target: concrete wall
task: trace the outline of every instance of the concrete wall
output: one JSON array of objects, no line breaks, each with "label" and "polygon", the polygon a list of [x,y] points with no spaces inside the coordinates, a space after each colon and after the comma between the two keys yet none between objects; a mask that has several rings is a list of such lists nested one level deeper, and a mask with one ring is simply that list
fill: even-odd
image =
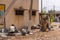
[{"label": "concrete wall", "polygon": [[[14,2],[12,3],[13,0],[5,0],[4,1],[2,0],[0,1],[0,4],[5,4],[5,10],[7,10],[6,13],[5,13],[6,15],[5,15],[5,18],[6,18],[6,25],[7,27],[10,26],[11,24],[14,24],[15,26],[20,26],[20,25],[28,25],[28,22],[29,22],[29,8],[30,8],[30,2],[31,2],[31,0],[14,0]],[[37,10],[37,12],[36,12],[36,16],[32,16],[32,25],[34,25],[34,24],[39,24],[39,14],[38,13],[39,13],[38,8],[39,8],[39,0],[33,0],[33,10]],[[15,11],[14,11],[14,8],[19,8],[19,7],[23,7],[24,9],[28,9],[24,11],[24,15],[23,16],[17,16],[17,15],[15,15]],[[12,3],[12,4],[11,3]],[[10,6],[10,7],[9,6]],[[8,8],[9,7],[9,8]]]}]

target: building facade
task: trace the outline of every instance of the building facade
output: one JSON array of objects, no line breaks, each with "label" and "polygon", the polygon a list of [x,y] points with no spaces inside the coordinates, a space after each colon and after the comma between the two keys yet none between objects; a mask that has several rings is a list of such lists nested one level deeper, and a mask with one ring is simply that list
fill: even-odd
[{"label": "building facade", "polygon": [[[3,0],[5,1],[1,0],[0,0],[0,4],[4,4],[5,6],[5,12],[1,18],[0,19],[2,19],[1,22],[1,23],[5,21],[2,21],[4,19],[5,16],[6,26],[7,27],[8,27],[12,24],[13,24],[17,27],[24,25],[27,25],[28,27],[29,23],[29,12],[30,8],[31,0]],[[35,25],[39,24],[39,9],[38,11],[39,7],[39,0],[33,0],[32,12],[31,21],[31,25]],[[2,18],[2,17],[3,17],[3,18]]]}]

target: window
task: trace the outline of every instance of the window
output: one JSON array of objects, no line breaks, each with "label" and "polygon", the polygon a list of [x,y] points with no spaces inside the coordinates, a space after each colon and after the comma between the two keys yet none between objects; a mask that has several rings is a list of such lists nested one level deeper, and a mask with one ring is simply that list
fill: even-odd
[{"label": "window", "polygon": [[59,16],[60,14],[56,14],[56,16]]},{"label": "window", "polygon": [[15,14],[18,15],[24,15],[24,10],[15,10]]},{"label": "window", "polygon": [[32,12],[33,17],[34,16],[36,15],[36,11],[34,9]]}]

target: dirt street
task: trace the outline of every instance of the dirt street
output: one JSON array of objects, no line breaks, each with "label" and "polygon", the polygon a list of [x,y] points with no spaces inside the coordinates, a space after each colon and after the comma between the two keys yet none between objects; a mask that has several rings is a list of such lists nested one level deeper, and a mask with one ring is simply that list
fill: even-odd
[{"label": "dirt street", "polygon": [[[43,32],[38,32],[38,31],[32,35],[20,36],[12,36],[7,38],[6,40],[60,40],[60,30],[55,30],[55,31]],[[4,40],[5,40],[5,39],[4,38]]]}]

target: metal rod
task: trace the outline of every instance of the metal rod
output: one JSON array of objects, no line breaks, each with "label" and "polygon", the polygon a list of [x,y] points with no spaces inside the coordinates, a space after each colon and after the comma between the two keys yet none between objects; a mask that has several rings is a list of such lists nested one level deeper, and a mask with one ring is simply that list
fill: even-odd
[{"label": "metal rod", "polygon": [[[41,15],[42,13],[42,2],[43,4],[42,0],[41,1]],[[42,14],[41,16],[41,21],[42,19]]]},{"label": "metal rod", "polygon": [[41,14],[42,12],[42,4],[43,4],[42,0],[41,1]]},{"label": "metal rod", "polygon": [[[41,1],[41,14],[39,14],[39,24],[42,19],[42,0]],[[41,19],[40,21],[40,17],[41,15]]]},{"label": "metal rod", "polygon": [[4,19],[4,29],[6,29],[6,25],[5,16]]}]

